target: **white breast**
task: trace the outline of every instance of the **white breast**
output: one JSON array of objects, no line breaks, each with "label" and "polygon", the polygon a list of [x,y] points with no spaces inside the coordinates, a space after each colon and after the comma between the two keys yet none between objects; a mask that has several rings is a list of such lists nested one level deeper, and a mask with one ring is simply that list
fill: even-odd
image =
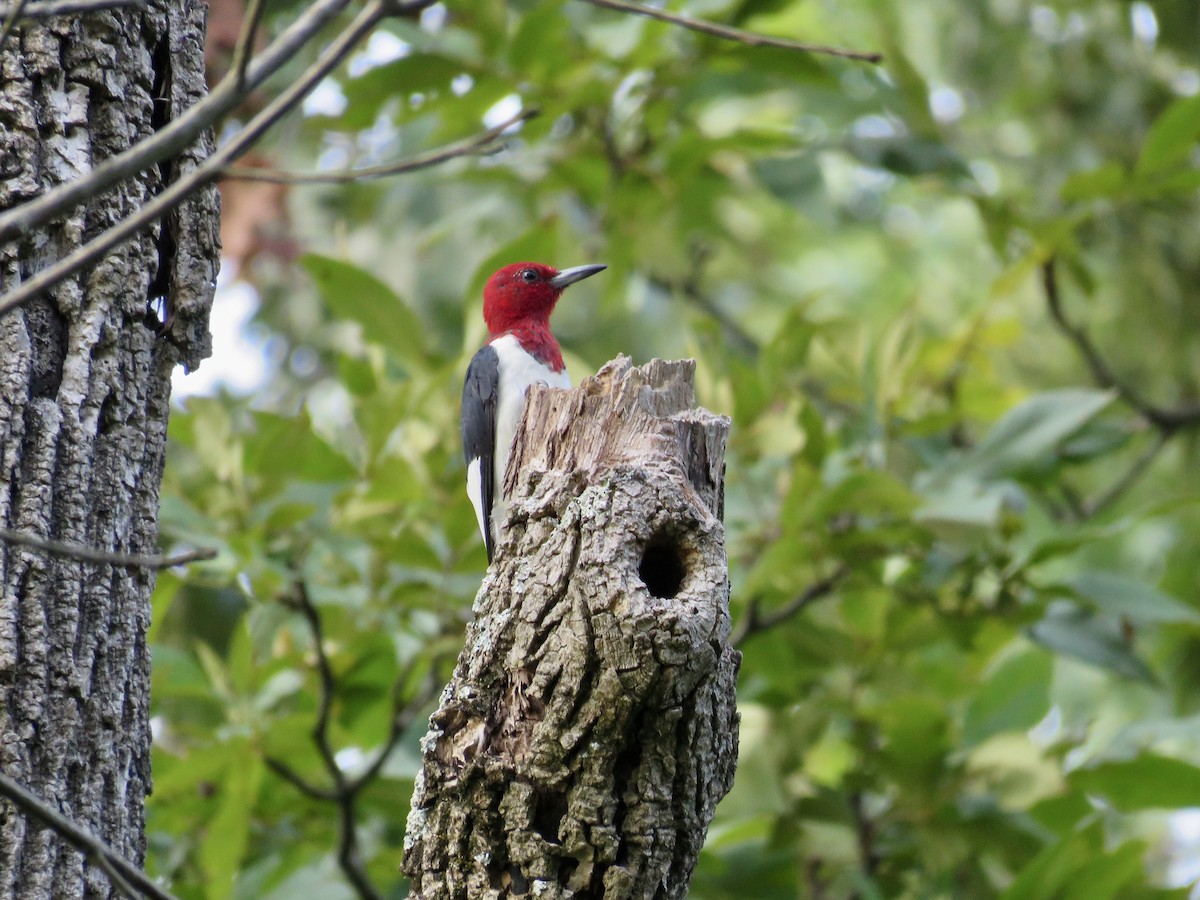
[{"label": "white breast", "polygon": [[504,477],[513,439],[522,415],[526,391],[531,385],[542,384],[559,388],[570,388],[570,380],[566,370],[555,372],[522,349],[516,336],[507,335],[492,342],[491,347],[498,353],[500,380],[498,394],[496,426],[496,452],[494,462],[494,486],[495,494],[492,513],[493,532],[498,538],[507,508],[503,492]]}]

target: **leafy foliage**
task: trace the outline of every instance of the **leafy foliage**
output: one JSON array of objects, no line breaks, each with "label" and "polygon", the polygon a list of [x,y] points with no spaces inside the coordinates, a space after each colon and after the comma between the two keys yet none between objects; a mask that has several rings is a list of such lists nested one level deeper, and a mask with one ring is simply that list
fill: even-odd
[{"label": "leafy foliage", "polygon": [[[609,272],[568,292],[554,320],[577,380],[614,355],[698,357],[701,402],[733,417],[726,527],[743,664],[741,757],[735,789],[719,809],[692,890],[694,898],[1167,896],[1185,875],[1167,829],[1169,812],[1200,804],[1197,672],[1200,644],[1197,465],[1200,307],[1197,20],[1188,3],[993,3],[710,0],[681,10],[755,31],[884,50],[883,68],[742,46],[578,3],[456,3],[386,28],[404,55],[370,68],[367,53],[337,79],[345,109],[285,124],[264,151],[298,169],[399,157],[477,132],[484,112],[513,98],[542,111],[499,153],[388,181],[294,189],[289,198],[300,264],[242,261],[264,298],[256,320],[270,335],[271,380],[252,398],[189,399],[173,416],[162,525],[171,541],[220,547],[216,562],[160,578],[154,609],[155,792],[150,809],[151,864],[183,897],[353,897],[335,787],[313,730],[323,720],[339,771],[352,781],[386,750],[398,715],[404,733],[355,798],[355,856],[382,896],[404,895],[397,868],[429,685],[445,678],[485,564],[457,450],[457,397],[464,364],[483,338],[479,291],[491,269],[515,259],[609,263]],[[297,592],[320,614],[319,646]],[[1051,289],[1076,334],[1047,307]],[[336,690],[322,694],[322,659]]]}]

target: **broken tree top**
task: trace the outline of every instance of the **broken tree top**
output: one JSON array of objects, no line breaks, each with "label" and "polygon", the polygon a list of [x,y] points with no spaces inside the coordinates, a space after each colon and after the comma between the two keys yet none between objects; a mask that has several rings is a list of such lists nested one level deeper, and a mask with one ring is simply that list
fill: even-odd
[{"label": "broken tree top", "polygon": [[505,489],[519,503],[529,486],[514,483],[520,474],[572,473],[574,478],[597,479],[607,470],[626,466],[660,466],[670,475],[674,466],[696,493],[698,501],[719,519],[723,514],[723,472],[725,443],[730,425],[728,418],[695,408],[693,385],[695,362],[654,360],[638,368],[626,357],[619,356],[571,391],[554,391],[543,388],[530,389],[524,427],[518,431],[512,455],[521,464],[509,466]]},{"label": "broken tree top", "polygon": [[730,647],[729,591],[722,524],[724,448],[730,420],[694,407],[692,362],[654,361],[637,368],[622,356],[572,391],[531,389],[508,471],[511,500],[507,531],[479,594],[465,645],[422,746],[423,762],[409,820],[404,864],[416,898],[587,897],[683,897],[716,803],[731,787],[737,744],[735,684],[740,655]]}]

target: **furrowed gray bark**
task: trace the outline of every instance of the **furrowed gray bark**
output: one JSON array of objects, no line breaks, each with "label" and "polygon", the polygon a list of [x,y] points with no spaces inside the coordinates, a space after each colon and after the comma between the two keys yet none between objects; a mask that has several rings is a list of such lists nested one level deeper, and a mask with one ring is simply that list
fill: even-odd
[{"label": "furrowed gray bark", "polygon": [[[207,188],[161,223],[29,304],[0,318],[0,526],[107,551],[141,554],[156,553],[159,491],[164,456],[171,372],[179,361],[193,367],[210,353],[207,322],[218,261],[216,190]],[[27,547],[0,543],[0,768],[135,863],[145,856],[143,800],[149,791],[149,658],[146,643],[153,572],[55,557]],[[156,0],[147,4],[20,24],[0,49],[0,209],[8,209],[89,171],[90,167],[148,136],[204,94],[203,46],[205,5],[181,0]],[[210,136],[185,152],[0,249],[0,295],[137,209],[165,184],[209,155]],[[39,898],[114,897],[106,875],[48,831],[0,800],[0,897]]]},{"label": "furrowed gray bark", "polygon": [[729,646],[729,590],[723,533],[723,460],[729,420],[693,407],[693,363],[654,361],[638,369],[621,357],[571,391],[531,390],[505,484],[513,500],[505,536],[477,597],[463,652],[422,745],[423,762],[409,818],[403,869],[412,877],[413,898],[684,898],[715,805],[731,786],[737,751],[736,677],[741,655]]}]

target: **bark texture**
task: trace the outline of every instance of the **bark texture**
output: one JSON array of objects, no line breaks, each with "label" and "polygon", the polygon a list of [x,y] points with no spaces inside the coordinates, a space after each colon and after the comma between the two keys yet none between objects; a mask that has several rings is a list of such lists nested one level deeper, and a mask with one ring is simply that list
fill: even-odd
[{"label": "bark texture", "polygon": [[736,677],[741,655],[729,646],[728,578],[723,535],[723,460],[729,420],[693,407],[693,363],[654,361],[638,369],[621,357],[573,391],[530,390],[524,424],[516,438],[505,484],[512,499],[507,530],[477,598],[465,647],[422,745],[423,762],[408,823],[403,869],[413,878],[413,898],[683,898],[716,803],[731,787],[737,748]]},{"label": "bark texture", "polygon": [[[157,543],[158,494],[163,466],[171,372],[178,361],[194,367],[209,353],[207,322],[219,254],[216,193],[201,191],[169,218],[40,298],[0,319],[0,526],[111,551],[154,554]],[[0,768],[137,863],[144,859],[144,799],[149,790],[149,659],[146,643],[153,573],[52,557],[24,547],[0,543]],[[181,0],[157,2],[18,26],[0,50],[0,208],[8,209],[89,171],[92,166],[152,134],[204,93],[203,44],[205,5]],[[165,184],[209,154],[207,140],[10,244],[0,245],[0,293],[7,291],[141,206]],[[105,874],[0,800],[0,898],[113,897]]]}]

